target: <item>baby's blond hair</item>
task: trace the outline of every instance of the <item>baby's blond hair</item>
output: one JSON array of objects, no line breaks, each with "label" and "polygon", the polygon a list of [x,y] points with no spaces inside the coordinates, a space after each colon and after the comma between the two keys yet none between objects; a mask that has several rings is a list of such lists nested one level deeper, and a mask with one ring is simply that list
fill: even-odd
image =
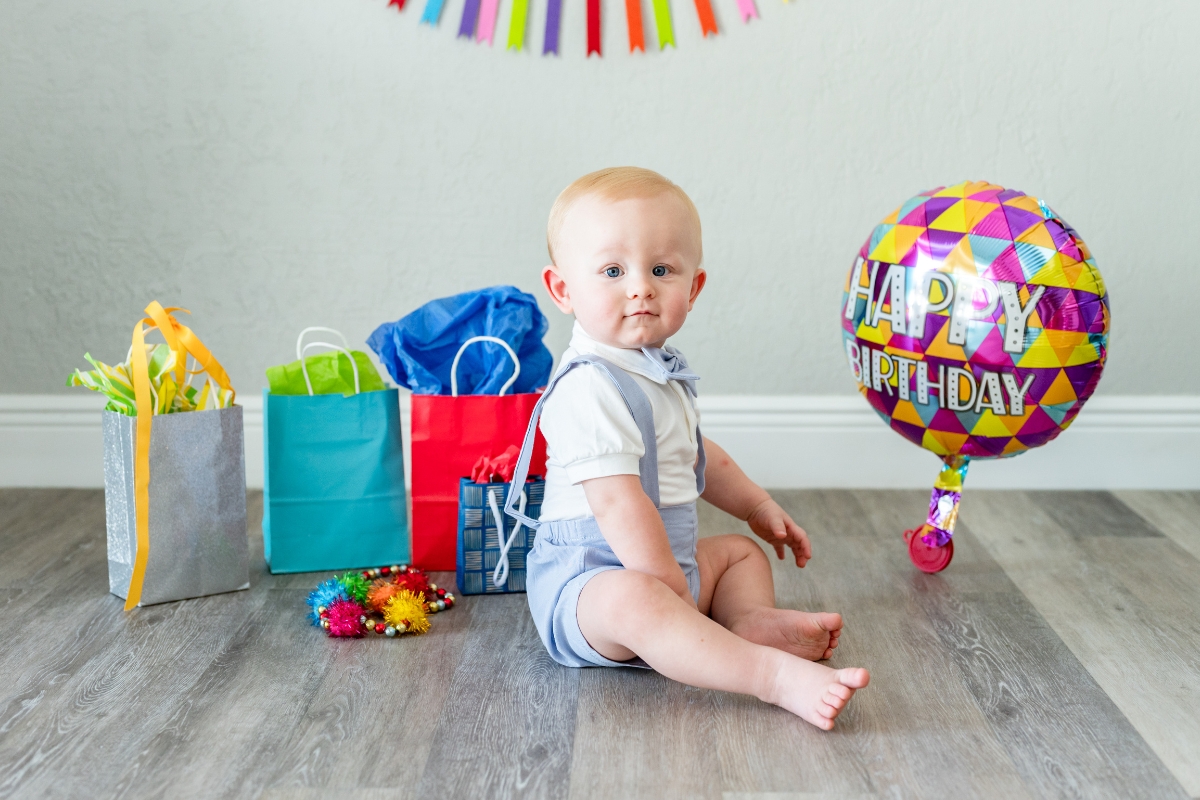
[{"label": "baby's blond hair", "polygon": [[[670,193],[680,199],[695,223],[698,238],[701,230],[700,218],[695,205],[682,188],[658,173],[644,168],[626,166],[602,169],[583,176],[574,181],[559,194],[550,212],[547,229],[547,243],[551,262],[555,263],[555,246],[566,215],[572,205],[583,196],[594,194],[613,202],[627,199],[652,197],[664,193]],[[697,247],[702,257],[702,238]]]}]

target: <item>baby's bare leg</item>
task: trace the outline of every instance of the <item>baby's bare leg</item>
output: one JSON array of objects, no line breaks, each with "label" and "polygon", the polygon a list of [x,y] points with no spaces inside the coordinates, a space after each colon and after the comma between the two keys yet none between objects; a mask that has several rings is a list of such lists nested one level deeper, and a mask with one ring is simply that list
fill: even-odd
[{"label": "baby's bare leg", "polygon": [[695,686],[753,695],[788,710],[820,728],[828,730],[855,690],[867,685],[870,677],[865,669],[830,669],[771,647],[755,644],[730,632],[689,605],[658,579],[632,570],[606,570],[587,582],[578,601],[577,620],[588,643],[606,658],[621,661],[637,656],[666,677]]},{"label": "baby's bare leg", "polygon": [[751,538],[740,535],[725,535],[701,539],[698,544],[697,555],[701,581],[699,608],[727,629],[752,642],[776,648],[810,660],[829,659],[837,645],[843,627],[840,614],[776,609],[770,563],[762,550]]}]

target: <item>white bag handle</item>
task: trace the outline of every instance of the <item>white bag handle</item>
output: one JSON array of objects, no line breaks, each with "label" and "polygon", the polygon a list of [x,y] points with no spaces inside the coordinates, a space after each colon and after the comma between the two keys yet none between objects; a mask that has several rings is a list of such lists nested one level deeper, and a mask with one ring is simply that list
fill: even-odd
[{"label": "white bag handle", "polygon": [[515,383],[520,373],[520,363],[516,354],[507,342],[499,338],[491,336],[475,336],[465,341],[460,348],[453,361],[451,369],[451,396],[458,397],[457,368],[460,360],[465,349],[470,345],[477,342],[491,342],[501,345],[512,359],[514,364],[514,372],[507,382],[503,384],[498,394],[500,397]]},{"label": "white bag handle", "polygon": [[342,333],[332,328],[316,326],[317,327],[309,327],[302,330],[298,337],[296,347],[297,358],[302,359],[302,345],[304,337],[309,333],[317,331],[331,333],[338,337],[341,341],[344,348],[348,349],[349,345],[346,339]]},{"label": "white bag handle", "polygon": [[[509,570],[508,553],[523,525],[520,521],[514,520],[514,528],[507,540],[500,540],[500,552],[497,564],[493,573],[493,585],[499,588],[506,586]],[[494,489],[488,489],[488,502],[497,524],[499,538],[503,532],[504,518],[500,513]],[[526,493],[523,489],[520,494],[519,505],[519,512],[523,514],[525,510],[527,499]]]},{"label": "white bag handle", "polygon": [[[324,347],[344,353],[348,358],[352,367],[354,378],[355,395],[361,392],[359,374],[357,364],[348,348],[348,344],[344,336],[337,330],[324,327],[309,327],[302,331],[297,340],[297,358],[300,362],[309,396],[313,396],[314,392],[305,362],[305,355],[310,347]],[[333,333],[342,341],[343,347],[325,342],[311,342],[303,345],[304,336],[313,331],[319,331]]]}]

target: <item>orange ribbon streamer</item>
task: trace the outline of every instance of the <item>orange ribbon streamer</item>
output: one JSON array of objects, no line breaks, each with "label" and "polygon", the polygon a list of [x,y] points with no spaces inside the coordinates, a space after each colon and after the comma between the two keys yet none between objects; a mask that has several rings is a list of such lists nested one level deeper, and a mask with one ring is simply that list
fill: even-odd
[{"label": "orange ribbon streamer", "polygon": [[695,3],[702,31],[702,36],[707,37],[710,33],[716,35],[718,30],[710,0],[695,0]]},{"label": "orange ribbon streamer", "polygon": [[629,41],[629,49],[631,53],[636,49],[645,53],[643,25],[640,0],[625,0]]},{"label": "orange ribbon streamer", "polygon": [[206,372],[223,389],[234,392],[226,372],[190,328],[179,323],[171,313],[176,311],[191,312],[176,307],[166,308],[154,300],[144,310],[149,316],[138,321],[133,330],[131,360],[131,368],[137,414],[134,460],[135,511],[137,545],[130,585],[125,604],[126,612],[140,604],[150,545],[149,528],[150,443],[154,408],[151,395],[145,339],[146,332],[158,329],[176,356],[175,373],[176,385],[182,387],[185,379],[187,354],[191,355],[201,368],[191,373]]}]

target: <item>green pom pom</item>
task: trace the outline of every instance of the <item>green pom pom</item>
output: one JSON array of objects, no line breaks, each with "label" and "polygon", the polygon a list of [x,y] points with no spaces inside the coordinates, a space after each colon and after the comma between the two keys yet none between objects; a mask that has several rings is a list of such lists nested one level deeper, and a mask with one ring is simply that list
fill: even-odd
[{"label": "green pom pom", "polygon": [[352,599],[361,604],[365,604],[370,584],[360,573],[354,572],[349,572],[338,579],[345,591]]}]

